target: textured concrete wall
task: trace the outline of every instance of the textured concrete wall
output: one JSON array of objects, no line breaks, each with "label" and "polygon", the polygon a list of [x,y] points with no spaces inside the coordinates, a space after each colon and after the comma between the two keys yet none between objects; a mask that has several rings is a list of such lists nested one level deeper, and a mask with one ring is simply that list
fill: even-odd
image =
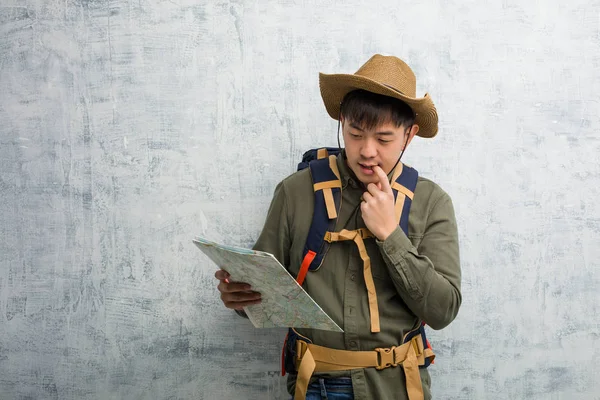
[{"label": "textured concrete wall", "polygon": [[335,122],[326,116],[318,91],[317,72],[352,72],[376,51],[406,58],[417,73],[419,94],[429,91],[437,104],[441,120],[439,136],[431,141],[415,140],[405,159],[442,185],[454,198],[461,234],[464,303],[459,317],[448,329],[430,334],[439,357],[432,370],[436,399],[600,399],[600,249],[600,114],[600,1],[482,1],[363,2],[274,1],[86,1],[0,0],[0,399],[284,399],[284,381],[277,376],[281,331],[258,331],[219,306],[211,265],[190,242],[195,234],[232,244],[250,246],[258,235],[275,183],[293,171],[302,151],[312,146],[335,145]]}]

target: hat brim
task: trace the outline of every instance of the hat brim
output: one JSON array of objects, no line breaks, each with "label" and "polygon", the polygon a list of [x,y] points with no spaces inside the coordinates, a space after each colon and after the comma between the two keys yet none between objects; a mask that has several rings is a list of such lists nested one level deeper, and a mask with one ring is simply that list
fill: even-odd
[{"label": "hat brim", "polygon": [[333,119],[338,120],[340,113],[340,105],[345,95],[353,90],[362,89],[374,93],[396,98],[405,102],[412,108],[416,115],[415,122],[419,127],[418,136],[426,138],[432,138],[438,133],[438,115],[434,104],[427,93],[421,98],[415,98],[409,97],[389,87],[379,83],[369,78],[351,74],[327,74],[319,73],[319,84],[322,97],[325,106],[328,113]]}]

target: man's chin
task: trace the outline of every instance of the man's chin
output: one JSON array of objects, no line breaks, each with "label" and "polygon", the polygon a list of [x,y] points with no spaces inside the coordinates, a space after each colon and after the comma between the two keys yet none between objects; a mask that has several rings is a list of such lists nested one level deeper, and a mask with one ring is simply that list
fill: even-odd
[{"label": "man's chin", "polygon": [[364,174],[360,173],[362,174],[357,174],[357,177],[360,182],[366,186],[371,183],[376,183],[379,181],[377,177],[378,176],[368,176]]}]

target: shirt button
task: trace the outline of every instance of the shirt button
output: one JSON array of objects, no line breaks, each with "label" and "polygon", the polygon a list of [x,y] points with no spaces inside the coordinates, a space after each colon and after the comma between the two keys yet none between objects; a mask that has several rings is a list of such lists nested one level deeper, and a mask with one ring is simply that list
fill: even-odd
[{"label": "shirt button", "polygon": [[350,278],[353,282],[355,279],[355,274],[353,274],[355,273],[351,274]]},{"label": "shirt button", "polygon": [[351,341],[350,340],[349,345],[351,348],[356,348],[357,344],[355,341]]}]

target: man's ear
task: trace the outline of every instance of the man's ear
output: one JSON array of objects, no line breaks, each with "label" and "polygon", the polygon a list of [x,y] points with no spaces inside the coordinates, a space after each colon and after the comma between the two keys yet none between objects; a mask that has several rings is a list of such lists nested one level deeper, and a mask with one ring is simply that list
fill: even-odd
[{"label": "man's ear", "polygon": [[408,147],[408,143],[409,145],[416,134],[417,134],[419,130],[419,126],[417,124],[413,124],[409,132],[408,133],[408,139],[405,138],[405,140],[407,140],[406,144],[404,148]]}]

